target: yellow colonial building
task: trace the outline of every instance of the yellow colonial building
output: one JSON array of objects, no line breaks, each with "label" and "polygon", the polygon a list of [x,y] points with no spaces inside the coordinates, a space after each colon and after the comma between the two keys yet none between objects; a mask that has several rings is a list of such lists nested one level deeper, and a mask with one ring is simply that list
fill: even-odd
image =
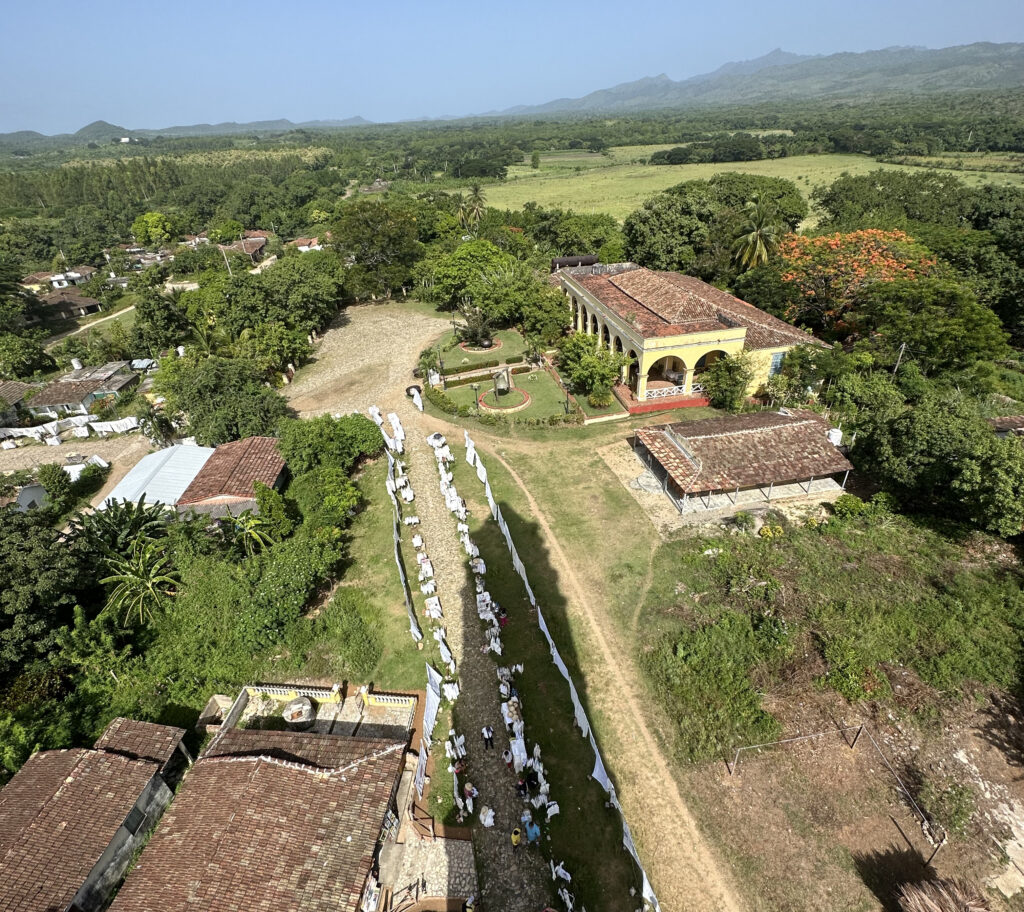
[{"label": "yellow colonial building", "polygon": [[702,395],[701,373],[719,358],[745,351],[751,354],[755,375],[748,392],[753,393],[773,374],[779,372],[784,354],[796,345],[816,341],[807,333],[697,278],[673,272],[654,271],[631,263],[571,267],[558,270],[556,277],[571,309],[573,329],[597,336],[601,345],[629,358],[621,379],[638,402],[679,397],[698,398]]}]

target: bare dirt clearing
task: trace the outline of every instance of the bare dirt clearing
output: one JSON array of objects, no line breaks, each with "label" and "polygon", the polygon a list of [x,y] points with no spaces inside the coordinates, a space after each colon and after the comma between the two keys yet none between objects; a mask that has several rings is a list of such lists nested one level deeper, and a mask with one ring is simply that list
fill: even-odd
[{"label": "bare dirt clearing", "polygon": [[301,369],[292,384],[283,391],[293,408],[304,418],[326,413],[343,413],[361,410],[372,404],[391,409],[396,401],[405,400],[404,388],[413,381],[412,372],[422,350],[450,325],[446,318],[433,312],[429,307],[412,301],[393,301],[349,307],[317,345],[314,363]]}]

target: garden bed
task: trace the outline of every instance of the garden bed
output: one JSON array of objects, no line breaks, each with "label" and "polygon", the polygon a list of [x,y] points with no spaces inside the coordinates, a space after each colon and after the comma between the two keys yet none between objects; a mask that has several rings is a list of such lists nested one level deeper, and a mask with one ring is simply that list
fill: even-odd
[{"label": "garden bed", "polygon": [[505,412],[515,412],[526,409],[530,405],[531,399],[530,395],[523,390],[514,387],[505,394],[499,398],[493,389],[480,395],[478,402],[479,406],[484,409]]},{"label": "garden bed", "polygon": [[[527,406],[515,411],[516,417],[539,418],[565,414],[565,394],[555,381],[546,371],[536,370],[529,373],[516,375],[514,389],[522,392],[530,398]],[[471,384],[448,388],[445,395],[457,405],[492,413],[509,413],[511,409],[483,405],[477,402],[489,394],[493,397],[493,382],[488,378],[482,377],[478,388],[475,392]]]},{"label": "garden bed", "polygon": [[493,335],[494,343],[490,349],[465,348],[462,343],[457,342],[452,331],[446,332],[436,343],[440,348],[444,366],[449,370],[455,369],[468,371],[480,366],[485,366],[490,362],[498,361],[502,363],[508,363],[509,359],[513,359],[513,363],[519,363],[523,358],[526,348],[526,343],[522,336],[514,330],[500,330]]}]

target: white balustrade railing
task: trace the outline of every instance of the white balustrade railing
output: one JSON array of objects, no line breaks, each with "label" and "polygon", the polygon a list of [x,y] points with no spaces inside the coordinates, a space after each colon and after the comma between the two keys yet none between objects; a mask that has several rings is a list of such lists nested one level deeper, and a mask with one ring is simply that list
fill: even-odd
[{"label": "white balustrade railing", "polygon": [[644,397],[645,400],[664,398],[684,395],[686,391],[685,385],[676,386],[652,389],[646,389]]}]

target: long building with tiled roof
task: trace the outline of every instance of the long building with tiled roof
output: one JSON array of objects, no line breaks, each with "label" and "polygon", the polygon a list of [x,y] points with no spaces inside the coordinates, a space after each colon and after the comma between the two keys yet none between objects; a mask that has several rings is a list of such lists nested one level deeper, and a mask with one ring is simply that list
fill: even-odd
[{"label": "long building with tiled roof", "polygon": [[251,437],[218,446],[179,498],[177,504],[179,512],[200,512],[218,516],[237,515],[243,511],[256,508],[255,484],[259,482],[271,488],[278,486],[283,479],[285,463],[278,450],[276,438],[268,437]]},{"label": "long building with tiled roof", "polygon": [[800,344],[816,341],[806,332],[694,277],[672,272],[651,270],[632,263],[567,267],[555,273],[571,309],[574,330],[598,336],[601,345],[629,357],[623,378],[638,400],[670,396],[686,396],[700,392],[700,373],[718,358],[748,351],[756,374],[749,390],[753,392],[780,369],[785,352]]},{"label": "long building with tiled roof", "polygon": [[[105,732],[95,748],[45,751],[34,753],[0,793],[0,912],[35,912],[72,909],[89,910],[101,908],[131,859],[135,850],[173,794],[160,770],[167,763],[118,749],[119,733],[131,729],[114,725]],[[171,753],[178,749],[184,730],[152,724],[146,728],[146,743],[174,744]]]},{"label": "long building with tiled roof", "polygon": [[235,729],[220,735],[194,766],[111,907],[111,912],[236,912],[357,912],[370,873],[382,828],[404,766],[405,740]]},{"label": "long building with tiled roof", "polygon": [[777,412],[760,412],[647,427],[636,430],[635,440],[659,466],[678,496],[736,491],[802,482],[847,474],[853,466],[828,437],[829,426],[819,415],[805,410],[781,410]]}]

